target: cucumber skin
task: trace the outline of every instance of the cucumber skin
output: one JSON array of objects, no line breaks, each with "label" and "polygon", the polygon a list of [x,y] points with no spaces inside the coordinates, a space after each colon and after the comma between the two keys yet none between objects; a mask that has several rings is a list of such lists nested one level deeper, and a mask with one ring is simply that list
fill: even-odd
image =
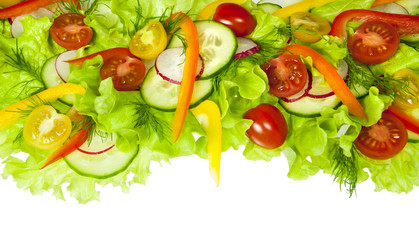
[{"label": "cucumber skin", "polygon": [[[197,81],[202,80],[206,80],[214,77],[218,75],[228,67],[234,60],[235,54],[233,54],[231,58],[225,66],[219,69],[219,70],[208,76],[202,77],[198,79],[197,80]],[[211,20],[200,20],[198,21],[194,21],[195,25],[196,23],[205,22],[209,22],[222,24]],[[170,45],[172,45],[176,38],[172,37],[172,38],[167,45],[167,49],[168,48],[174,47]],[[234,52],[236,52],[238,47],[238,44],[236,39],[236,43],[234,48]],[[227,27],[228,30],[232,32],[230,33],[236,38],[233,32]],[[174,35],[178,32],[182,30],[180,29],[176,31]]]},{"label": "cucumber skin", "polygon": [[118,174],[123,172],[130,166],[133,161],[137,156],[139,152],[139,146],[137,146],[137,148],[136,152],[133,156],[124,167],[117,171],[111,174],[100,176],[89,174],[84,173],[80,171],[71,165],[68,161],[66,157],[64,157],[64,160],[69,167],[71,169],[78,174],[82,176],[87,177],[99,179],[104,179],[112,177],[118,175]]}]

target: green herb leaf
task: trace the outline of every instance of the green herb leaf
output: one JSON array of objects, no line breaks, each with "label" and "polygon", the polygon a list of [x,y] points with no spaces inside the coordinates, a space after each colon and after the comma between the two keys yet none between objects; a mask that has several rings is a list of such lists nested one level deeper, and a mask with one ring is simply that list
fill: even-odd
[{"label": "green herb leaf", "polygon": [[356,185],[358,181],[358,168],[356,162],[354,146],[351,151],[351,156],[349,157],[345,155],[343,149],[336,145],[335,152],[333,156],[333,163],[332,175],[334,175],[334,180],[340,184],[341,189],[343,184],[351,198],[354,193],[356,194]]}]

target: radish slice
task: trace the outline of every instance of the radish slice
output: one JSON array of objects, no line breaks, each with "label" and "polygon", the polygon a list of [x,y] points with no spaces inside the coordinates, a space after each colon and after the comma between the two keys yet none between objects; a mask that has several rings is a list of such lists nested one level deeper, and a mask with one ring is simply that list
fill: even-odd
[{"label": "radish slice", "polygon": [[19,21],[25,16],[30,15],[34,17],[35,19],[39,19],[46,16],[51,19],[53,17],[54,13],[49,10],[44,8],[41,8],[31,13],[16,17],[15,19],[9,19],[9,23],[11,20],[11,33],[13,37],[14,38],[15,38],[22,34],[24,30],[23,27],[22,23]]},{"label": "radish slice", "polygon": [[405,8],[398,4],[393,2],[391,3],[390,3],[374,7],[369,10],[371,10],[388,13],[397,14],[409,15],[409,13]]},{"label": "radish slice", "polygon": [[[165,80],[175,84],[181,84],[182,80],[185,63],[185,56],[183,48],[169,48],[160,53],[156,60],[155,67],[158,74]],[[198,65],[197,69],[196,78],[197,79],[201,76],[204,70],[204,64],[200,56],[198,61]]]},{"label": "radish slice", "polygon": [[78,147],[77,146],[77,150],[83,153],[92,155],[96,155],[104,153],[110,150],[114,147],[115,134],[111,134],[113,135],[106,136],[100,137],[102,136],[93,137],[89,145],[87,141],[82,146]]},{"label": "radish slice", "polygon": [[237,39],[238,47],[235,54],[234,59],[237,59],[246,57],[254,54],[260,51],[261,49],[262,48],[253,41],[247,38],[238,37]]},{"label": "radish slice", "polygon": [[14,20],[12,18],[8,18],[8,23],[9,21],[10,25],[12,25]]},{"label": "radish slice", "polygon": [[309,92],[312,88],[312,76],[310,71],[308,71],[309,74],[308,79],[306,82],[306,84],[303,89],[299,92],[291,96],[286,98],[282,98],[283,101],[288,103],[293,102],[295,102],[308,95]]},{"label": "radish slice", "polygon": [[[312,97],[313,98],[324,98],[329,97],[334,95],[334,93],[327,83],[323,81],[322,77],[320,76],[314,76],[312,80],[312,87],[310,91],[308,92],[308,96]],[[346,79],[347,75],[348,75],[349,69],[348,64],[343,60],[339,60],[338,64],[338,68],[337,70],[338,74],[343,78],[341,79]]]},{"label": "radish slice", "polygon": [[72,51],[67,51],[62,53],[56,58],[55,65],[56,70],[58,74],[65,84],[70,73],[70,64],[65,61],[67,61],[73,59],[77,57],[77,50],[70,50]]}]

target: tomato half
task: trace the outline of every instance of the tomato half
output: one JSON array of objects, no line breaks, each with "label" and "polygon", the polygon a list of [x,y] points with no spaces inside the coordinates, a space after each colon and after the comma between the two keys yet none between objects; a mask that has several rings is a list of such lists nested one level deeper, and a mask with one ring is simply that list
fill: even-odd
[{"label": "tomato half", "polygon": [[248,110],[245,114],[243,118],[253,120],[253,123],[250,127],[246,132],[246,134],[251,141],[257,145],[264,148],[269,149],[274,149],[280,146],[285,142],[288,132],[287,124],[285,119],[279,109],[272,105],[268,104],[260,104],[255,108]]},{"label": "tomato half", "polygon": [[367,64],[378,64],[386,61],[394,55],[398,48],[400,41],[400,37],[395,28],[388,24],[383,22],[374,21],[364,23],[359,26],[354,34],[348,39],[347,44],[348,48],[351,52],[354,59],[362,63]]},{"label": "tomato half", "polygon": [[269,82],[270,89],[269,92],[278,97],[289,97],[297,93],[303,89],[306,84],[308,80],[308,73],[306,68],[299,56],[288,54],[283,54],[276,58],[270,60],[261,67],[267,75]]},{"label": "tomato half", "polygon": [[326,19],[314,14],[307,12],[296,12],[290,16],[290,20],[291,26],[296,30],[292,32],[294,36],[301,41],[311,43],[319,41],[323,35],[329,34],[331,27],[329,23]]},{"label": "tomato half", "polygon": [[213,17],[213,20],[221,23],[225,25],[230,28],[237,37],[243,37],[248,35],[253,32],[257,24],[255,19],[248,10],[240,5],[233,3],[223,3],[217,7]]},{"label": "tomato half", "polygon": [[405,146],[408,140],[407,130],[403,124],[399,119],[392,115],[384,112],[381,119],[375,124],[369,127],[362,127],[361,131],[354,143],[361,153],[368,157],[373,159],[382,160],[390,158],[398,154]]},{"label": "tomato half", "polygon": [[132,54],[142,59],[150,60],[155,58],[166,48],[167,42],[167,35],[165,30],[162,24],[158,21],[154,21],[149,23],[135,34],[131,40],[129,44],[129,48]]},{"label": "tomato half", "polygon": [[105,61],[101,68],[100,73],[101,78],[104,79],[111,77],[113,82],[114,88],[119,91],[133,91],[139,89],[140,85],[141,85],[145,75],[145,67],[144,63],[140,60],[136,58],[125,55],[116,55]]},{"label": "tomato half", "polygon": [[54,19],[54,22],[50,29],[51,36],[54,41],[59,45],[67,49],[71,50],[75,50],[87,45],[91,40],[93,36],[93,32],[91,28],[84,23],[85,16],[81,14],[75,13],[66,13]]},{"label": "tomato half", "polygon": [[71,121],[68,116],[62,114],[58,114],[54,108],[48,105],[45,105],[35,108],[28,117],[25,123],[23,131],[23,136],[26,141],[31,145],[37,148],[42,149],[51,149],[57,147],[61,145],[67,140],[70,135],[72,129],[72,125]]},{"label": "tomato half", "polygon": [[400,78],[404,81],[408,81],[407,86],[409,92],[401,92],[397,90],[396,91],[397,96],[395,97],[394,102],[393,104],[398,107],[402,109],[414,109],[419,108],[419,99],[418,95],[419,91],[419,74],[414,71],[410,69],[404,69],[397,71],[392,77],[396,79]]}]

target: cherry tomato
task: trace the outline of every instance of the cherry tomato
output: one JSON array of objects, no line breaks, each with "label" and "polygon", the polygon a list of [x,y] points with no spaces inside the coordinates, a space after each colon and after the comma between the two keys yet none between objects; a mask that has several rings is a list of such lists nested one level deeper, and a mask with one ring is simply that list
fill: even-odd
[{"label": "cherry tomato", "polygon": [[292,33],[296,38],[303,42],[313,43],[319,41],[323,35],[329,34],[331,27],[329,23],[326,19],[311,13],[307,12],[296,12],[290,16],[290,20],[291,26],[296,30]]},{"label": "cherry tomato", "polygon": [[400,37],[395,28],[388,24],[383,22],[374,21],[364,23],[358,27],[356,31],[348,40],[347,44],[348,48],[351,52],[354,59],[362,63],[367,64],[378,64],[386,61],[394,55],[398,48],[400,41]]},{"label": "cherry tomato", "polygon": [[237,37],[243,37],[248,35],[253,32],[257,24],[255,19],[248,10],[240,5],[233,3],[223,3],[217,7],[213,17],[213,20],[221,23],[225,25],[230,28]]},{"label": "cherry tomato", "polygon": [[21,0],[2,0],[0,4],[0,7],[6,8],[19,3],[23,1]]},{"label": "cherry tomato", "polygon": [[61,15],[55,19],[53,24],[50,29],[51,36],[56,43],[61,46],[67,49],[71,50],[75,50],[80,48],[88,44],[91,40],[93,36],[93,30],[83,22],[85,16],[77,13],[67,13],[62,15]]},{"label": "cherry tomato", "polygon": [[289,97],[297,93],[303,89],[306,84],[308,80],[308,73],[306,68],[299,56],[288,54],[283,54],[276,58],[270,60],[261,67],[266,72],[269,82],[270,89],[269,92],[278,97]]},{"label": "cherry tomato", "polygon": [[285,119],[279,109],[272,105],[268,104],[260,104],[255,108],[248,110],[244,116],[245,119],[253,120],[254,123],[251,126],[246,132],[246,134],[251,141],[257,145],[264,148],[269,149],[274,149],[280,146],[285,142],[288,132],[287,124]]},{"label": "cherry tomato", "polygon": [[406,91],[401,92],[396,90],[397,95],[394,100],[393,104],[399,108],[407,110],[410,109],[414,109],[419,108],[419,99],[418,95],[419,91],[419,74],[414,71],[410,69],[402,69],[398,71],[393,75],[393,78],[398,79],[403,79],[403,81],[408,81],[407,86],[409,92],[404,92]]},{"label": "cherry tomato", "polygon": [[362,127],[361,131],[354,143],[361,153],[368,157],[373,159],[382,160],[390,158],[398,154],[405,146],[407,142],[408,138],[407,131],[404,125],[399,119],[392,115],[384,112],[381,119],[375,124],[369,127]]},{"label": "cherry tomato", "polygon": [[142,59],[146,59],[148,60],[156,58],[166,47],[167,43],[167,35],[165,30],[162,24],[158,21],[154,21],[149,23],[135,34],[131,40],[129,46],[131,53],[138,57]]},{"label": "cherry tomato", "polygon": [[144,63],[140,60],[136,58],[130,56],[124,55],[116,55],[106,60],[101,68],[100,73],[101,78],[104,79],[111,77],[114,85],[114,88],[119,91],[133,91],[139,89],[140,85],[141,85],[145,75],[145,67]]},{"label": "cherry tomato", "polygon": [[61,145],[67,140],[70,135],[72,129],[72,125],[71,121],[68,116],[62,114],[58,114],[54,108],[48,105],[45,105],[35,108],[28,117],[25,123],[23,131],[23,136],[26,141],[31,145],[37,148],[42,149],[51,149],[57,147]]}]

